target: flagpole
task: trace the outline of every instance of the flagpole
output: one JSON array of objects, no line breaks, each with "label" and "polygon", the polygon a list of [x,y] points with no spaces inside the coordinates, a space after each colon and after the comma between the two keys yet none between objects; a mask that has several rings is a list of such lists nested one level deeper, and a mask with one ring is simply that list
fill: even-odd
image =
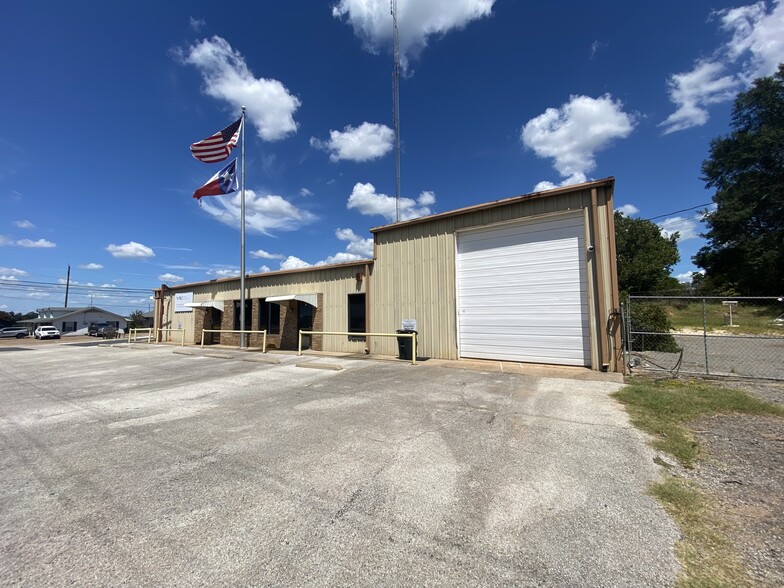
[{"label": "flagpole", "polygon": [[[241,161],[242,166],[241,181],[241,238],[240,289],[241,293],[240,302],[240,330],[245,331],[245,314],[246,306],[245,299],[246,295],[245,288],[245,192],[245,113],[246,107],[242,105],[242,138]],[[240,335],[240,348],[244,349],[246,345],[245,334],[243,331]]]}]

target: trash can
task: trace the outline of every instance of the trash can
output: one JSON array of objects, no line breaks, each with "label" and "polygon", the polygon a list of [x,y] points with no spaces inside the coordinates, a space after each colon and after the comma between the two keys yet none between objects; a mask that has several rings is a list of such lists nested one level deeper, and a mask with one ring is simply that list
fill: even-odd
[{"label": "trash can", "polygon": [[[405,337],[397,337],[399,356],[400,359],[409,361],[413,359],[413,338],[407,336]],[[408,335],[412,334],[416,336],[418,331],[408,330],[397,330],[396,333],[404,333]]]}]

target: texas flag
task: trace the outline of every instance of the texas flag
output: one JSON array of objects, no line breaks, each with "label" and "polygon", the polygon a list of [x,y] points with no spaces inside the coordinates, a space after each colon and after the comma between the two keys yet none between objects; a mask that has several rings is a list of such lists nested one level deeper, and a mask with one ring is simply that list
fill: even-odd
[{"label": "texas flag", "polygon": [[199,199],[204,196],[210,196],[227,194],[238,190],[238,184],[236,174],[236,158],[225,167],[218,172],[206,183],[194,192],[193,197]]}]

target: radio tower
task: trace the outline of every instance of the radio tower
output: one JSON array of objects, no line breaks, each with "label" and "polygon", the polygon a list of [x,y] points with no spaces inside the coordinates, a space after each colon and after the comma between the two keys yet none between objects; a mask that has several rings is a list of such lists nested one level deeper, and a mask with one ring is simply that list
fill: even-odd
[{"label": "radio tower", "polygon": [[400,199],[401,195],[400,178],[400,128],[399,105],[399,75],[400,71],[399,60],[399,44],[396,13],[397,11],[397,0],[391,0],[391,9],[393,32],[393,121],[395,136],[395,162],[396,184],[396,222],[400,222]]}]

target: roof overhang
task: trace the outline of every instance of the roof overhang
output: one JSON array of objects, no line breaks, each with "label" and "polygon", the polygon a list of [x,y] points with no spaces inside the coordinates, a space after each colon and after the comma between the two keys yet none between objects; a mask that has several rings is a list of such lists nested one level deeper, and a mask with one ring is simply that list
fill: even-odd
[{"label": "roof overhang", "polygon": [[288,295],[266,297],[266,302],[272,302],[280,304],[293,300],[297,300],[309,304],[314,307],[317,307],[317,294],[292,294]]},{"label": "roof overhang", "polygon": [[186,303],[183,306],[191,308],[214,308],[222,312],[223,312],[224,308],[224,302],[220,300],[214,300],[210,301]]}]

